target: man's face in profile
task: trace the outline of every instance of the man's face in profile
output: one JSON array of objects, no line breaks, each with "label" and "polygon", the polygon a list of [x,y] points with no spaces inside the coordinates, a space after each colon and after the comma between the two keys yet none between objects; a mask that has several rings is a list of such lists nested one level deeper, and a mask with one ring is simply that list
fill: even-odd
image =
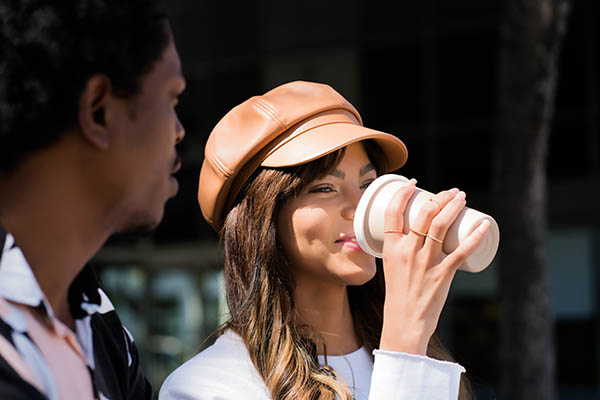
[{"label": "man's face in profile", "polygon": [[128,114],[123,113],[122,121],[118,124],[117,145],[112,156],[113,165],[106,167],[111,168],[120,192],[117,201],[124,206],[123,210],[121,231],[146,230],[155,228],[163,218],[165,202],[178,192],[178,182],[173,175],[180,167],[181,163],[175,147],[183,138],[184,130],[178,118],[175,108],[178,102],[178,98],[185,88],[185,81],[182,75],[180,59],[174,43],[171,39],[161,58],[155,62],[151,71],[142,77],[140,93],[132,98],[123,100],[123,107],[129,109]]}]

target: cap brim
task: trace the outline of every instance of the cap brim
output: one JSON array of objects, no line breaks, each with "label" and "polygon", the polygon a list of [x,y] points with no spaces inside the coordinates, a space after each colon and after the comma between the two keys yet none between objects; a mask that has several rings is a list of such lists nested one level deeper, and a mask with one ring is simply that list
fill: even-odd
[{"label": "cap brim", "polygon": [[356,142],[368,139],[372,139],[380,146],[386,157],[388,166],[388,172],[398,169],[404,165],[408,156],[407,148],[401,140],[392,135],[351,123],[332,123],[313,128],[289,139],[276,146],[262,162],[261,166],[274,168],[295,166],[309,162]]}]

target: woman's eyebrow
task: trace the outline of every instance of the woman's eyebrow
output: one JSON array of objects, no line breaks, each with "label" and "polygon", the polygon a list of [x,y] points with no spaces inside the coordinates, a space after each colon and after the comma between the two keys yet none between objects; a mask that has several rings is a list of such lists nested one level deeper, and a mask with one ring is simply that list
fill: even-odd
[{"label": "woman's eyebrow", "polygon": [[329,175],[331,175],[340,179],[345,179],[345,175],[346,176],[344,172],[338,169],[334,169]]},{"label": "woman's eyebrow", "polygon": [[368,164],[361,168],[359,172],[359,176],[363,176],[364,175],[368,172],[376,169],[375,168],[372,164],[368,163],[370,164]]}]

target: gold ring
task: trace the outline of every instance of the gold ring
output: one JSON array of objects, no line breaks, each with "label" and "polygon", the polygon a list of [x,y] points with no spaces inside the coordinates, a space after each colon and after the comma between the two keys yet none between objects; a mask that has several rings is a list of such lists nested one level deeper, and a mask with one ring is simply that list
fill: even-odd
[{"label": "gold ring", "polygon": [[420,236],[427,237],[427,234],[422,232],[417,231],[411,228],[410,231],[411,231],[416,234]]},{"label": "gold ring", "polygon": [[437,243],[443,244],[443,241],[430,235],[427,235],[427,237],[436,242],[439,242]]},{"label": "gold ring", "polygon": [[384,234],[389,233],[396,233],[403,234],[403,231],[402,230],[394,229],[390,229],[388,230],[384,230]]}]

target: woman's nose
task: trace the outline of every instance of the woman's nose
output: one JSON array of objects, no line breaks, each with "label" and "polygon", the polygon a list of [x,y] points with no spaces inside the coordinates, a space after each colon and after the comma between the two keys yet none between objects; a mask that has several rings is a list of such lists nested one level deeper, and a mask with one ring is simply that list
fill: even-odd
[{"label": "woman's nose", "polygon": [[358,190],[348,194],[347,198],[345,201],[341,211],[342,218],[353,221],[357,205],[359,201],[362,194],[362,190]]},{"label": "woman's nose", "polygon": [[349,205],[350,206],[344,206],[341,212],[341,214],[343,218],[348,220],[353,221],[355,212],[355,206],[353,207]]}]

